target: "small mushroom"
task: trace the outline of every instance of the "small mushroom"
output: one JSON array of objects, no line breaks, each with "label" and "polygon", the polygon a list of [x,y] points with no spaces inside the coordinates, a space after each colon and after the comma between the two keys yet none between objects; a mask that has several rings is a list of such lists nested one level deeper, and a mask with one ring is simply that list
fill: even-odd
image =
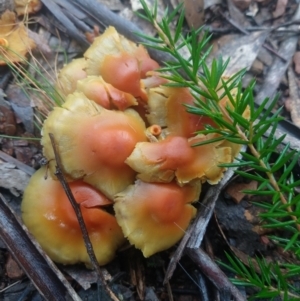
[{"label": "small mushroom", "polygon": [[135,184],[130,186],[120,193],[116,195],[114,208],[116,213],[117,220],[129,242],[142,251],[144,256],[148,257],[158,252],[168,249],[181,239],[191,220],[196,215],[196,208],[190,204],[198,200],[201,189],[201,185],[200,181],[181,187],[174,182],[166,184],[160,183],[146,183],[139,180],[135,182]]},{"label": "small mushroom", "polygon": [[104,33],[95,39],[93,43],[84,54],[87,61],[87,70],[88,75],[101,75],[106,82],[118,89],[131,94],[135,97],[139,97],[145,101],[147,100],[147,95],[144,89],[141,79],[146,78],[147,72],[159,68],[158,63],[151,59],[146,50],[142,45],[137,46],[136,44],[128,40],[117,32],[114,27],[109,27]]},{"label": "small mushroom", "polygon": [[[37,240],[48,255],[55,261],[59,263],[66,264],[84,263],[90,267],[90,260],[85,247],[78,221],[73,208],[64,191],[60,183],[49,177],[45,180],[46,168],[43,167],[32,176],[24,194],[21,207],[23,221],[31,233]],[[76,201],[80,206],[85,224],[90,237],[97,260],[100,265],[104,265],[113,259],[116,251],[124,242],[124,237],[121,229],[117,223],[114,216],[106,212],[104,208],[112,203],[110,200],[94,188],[80,180],[68,183]]]},{"label": "small mushroom", "polygon": [[54,175],[55,168],[54,155],[50,139],[49,138],[49,132],[54,135],[61,158],[65,174],[73,179],[81,179],[97,188],[111,199],[117,193],[123,190],[134,181],[136,173],[124,162],[133,150],[137,142],[147,141],[145,124],[138,114],[138,113],[131,109],[120,111],[107,110],[87,98],[81,93],[75,93],[69,95],[62,107],[56,107],[49,115],[44,124],[42,142],[44,155],[50,162],[50,169]]},{"label": "small mushroom", "polygon": [[[111,84],[118,89],[126,92],[131,94],[136,97],[140,98],[146,102],[147,100],[147,96],[141,81],[143,72],[141,68],[139,60],[132,54],[126,52],[122,52],[117,55],[108,55],[104,58],[103,62],[100,67],[100,73],[105,81]],[[155,66],[158,68],[158,65]]]},{"label": "small mushroom", "polygon": [[152,125],[146,129],[146,135],[149,141],[152,142],[157,142],[159,140],[162,133],[162,130],[160,126],[158,125]]},{"label": "small mushroom", "polygon": [[117,56],[123,53],[131,54],[138,62],[138,68],[141,74],[141,78],[145,78],[148,71],[156,69],[159,67],[158,63],[151,59],[146,50],[142,45],[137,45],[133,42],[127,39],[123,36],[118,33],[115,28],[110,26],[105,31],[105,32],[95,39],[93,43],[87,50],[84,55],[87,61],[87,71],[88,75],[100,75],[100,69],[105,59],[109,56]]},{"label": "small mushroom", "polygon": [[199,135],[190,139],[178,136],[169,136],[164,140],[156,142],[142,142],[138,143],[131,155],[127,158],[125,162],[138,173],[138,178],[144,181],[151,182],[171,182],[175,176],[180,186],[195,179],[201,179],[203,182],[207,180],[210,184],[217,184],[222,177],[225,169],[218,166],[221,163],[229,163],[232,159],[230,147],[219,147],[221,142],[219,142],[193,147],[194,144],[204,141],[213,137],[209,136]]}]

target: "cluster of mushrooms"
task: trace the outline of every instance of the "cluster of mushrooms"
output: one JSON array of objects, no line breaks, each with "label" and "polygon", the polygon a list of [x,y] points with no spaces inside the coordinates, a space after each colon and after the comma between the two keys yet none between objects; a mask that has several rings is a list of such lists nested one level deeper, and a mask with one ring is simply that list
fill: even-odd
[{"label": "cluster of mushrooms", "polygon": [[48,170],[44,166],[33,175],[23,197],[22,206],[22,218],[25,224],[51,258],[58,263],[71,264],[82,262],[89,266],[90,262],[75,213],[60,183],[55,176],[56,163],[53,148],[48,134],[53,133],[62,162],[64,173],[76,200],[80,207],[99,264],[104,265],[113,259],[117,250],[125,243],[126,239],[147,257],[170,247],[180,240],[197,211],[192,203],[198,201],[202,183],[206,181],[215,185],[222,177],[224,170],[218,164],[231,162],[239,149],[236,145],[221,141],[193,148],[193,144],[212,138],[204,135],[196,135],[197,131],[204,129],[205,124],[213,124],[212,120],[201,116],[188,114],[183,104],[193,104],[194,99],[187,88],[178,88],[165,86],[166,80],[156,71],[159,67],[158,63],[151,59],[143,46],[137,45],[118,34],[114,28],[110,27],[99,36],[85,53],[83,58],[75,59],[60,71],[56,87],[65,100],[62,106],[54,108],[45,121],[42,130],[42,139],[43,153],[49,162]]}]

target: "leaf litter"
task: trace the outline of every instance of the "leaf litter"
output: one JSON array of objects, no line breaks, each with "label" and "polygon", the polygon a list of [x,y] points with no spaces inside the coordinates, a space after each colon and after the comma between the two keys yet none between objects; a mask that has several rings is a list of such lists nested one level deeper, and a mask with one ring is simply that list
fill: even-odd
[{"label": "leaf litter", "polygon": [[[283,33],[279,31],[289,29],[294,30],[293,26],[284,24],[290,21],[291,10],[297,5],[291,1],[283,1],[277,1],[276,8],[265,1],[254,1],[258,8],[256,19],[261,25],[265,19],[265,29],[255,31],[248,35],[241,33],[241,29],[246,30],[251,29],[247,17],[247,1],[232,1],[234,5],[242,9],[240,12],[240,24],[227,22],[232,18],[236,22],[238,19],[233,15],[228,15],[227,19],[222,15],[215,11],[215,4],[226,10],[227,7],[217,1],[204,1],[206,23],[209,30],[216,35],[214,42],[218,49],[217,54],[224,54],[229,57],[233,57],[230,68],[230,70],[240,69],[242,67],[252,71],[251,67],[258,62],[260,62],[260,71],[257,80],[260,85],[258,88],[261,95],[271,96],[274,91],[279,89],[282,91],[281,104],[284,104],[287,99],[291,97],[293,103],[291,111],[291,117],[286,111],[286,118],[291,118],[296,125],[299,118],[297,110],[299,98],[299,90],[298,67],[297,59],[294,58],[295,65],[290,65],[293,56],[298,47],[295,43],[295,39],[291,37],[292,44],[290,48],[279,48]],[[1,163],[0,167],[4,169],[1,173],[5,174],[4,181],[0,186],[15,194],[22,192],[24,188],[24,180],[18,171],[13,165],[5,163]],[[227,211],[234,207],[238,209],[242,206],[253,207],[250,201],[238,196],[239,204],[233,204],[227,205],[232,201],[228,200],[222,205],[225,208],[216,213],[217,217],[222,215],[222,212]],[[233,226],[233,230],[223,227],[230,235],[242,225],[246,223],[249,227],[247,231],[252,235],[250,215],[241,213],[236,216],[239,218],[239,225]],[[24,111],[19,111],[19,119],[26,129],[32,129],[32,125],[26,127],[26,119],[33,121],[33,116]],[[263,59],[263,52],[268,52],[267,56],[272,57],[273,61],[275,60],[275,66],[280,66],[280,74],[275,73],[276,67],[270,68],[270,61],[268,64],[268,59]],[[239,241],[243,246],[242,250],[248,254],[249,241],[242,241],[241,234],[234,234],[240,239]],[[266,41],[270,42],[273,52],[269,52],[262,48]],[[28,46],[34,46],[33,40],[28,40],[25,44],[28,51]],[[231,184],[233,189],[240,190],[239,186],[233,181]],[[263,250],[253,245],[251,249],[253,252]],[[278,19],[273,22],[268,19],[271,14]],[[231,237],[228,242],[234,246],[237,243]],[[46,16],[47,21],[50,21],[51,11]],[[178,284],[174,280],[174,291],[176,291]],[[288,66],[291,66],[287,77],[285,77]],[[272,77],[276,78],[271,83],[267,79]],[[116,10],[123,8],[123,3],[120,7],[115,6]],[[14,180],[5,182],[8,178],[12,178]],[[162,300],[164,299],[163,294],[159,294]],[[256,233],[256,238],[259,239],[259,233]],[[230,217],[226,222],[230,221],[234,217]],[[273,31],[268,30],[277,26]],[[215,28],[213,24],[220,24]],[[185,291],[182,295],[189,295]],[[185,267],[190,267],[188,262]],[[7,91],[6,85],[3,91]],[[155,281],[153,285],[159,285]],[[129,4],[129,11],[132,9]],[[229,35],[233,32],[236,35]],[[152,283],[148,278],[147,282]],[[163,11],[163,9],[159,7],[159,10]],[[16,97],[12,97],[15,102]],[[237,5],[237,2],[243,2]],[[9,18],[12,20],[12,14]],[[278,26],[282,23],[282,27]],[[281,59],[284,58],[286,62]]]}]

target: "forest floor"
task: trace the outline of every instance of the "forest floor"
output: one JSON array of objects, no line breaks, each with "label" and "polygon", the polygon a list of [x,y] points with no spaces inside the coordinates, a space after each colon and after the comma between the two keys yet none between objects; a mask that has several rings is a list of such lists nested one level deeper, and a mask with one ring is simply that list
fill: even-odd
[{"label": "forest floor", "polygon": [[[245,87],[254,77],[256,81],[255,96],[258,104],[266,97],[271,97],[280,92],[276,108],[283,107],[282,115],[287,122],[281,130],[299,141],[300,113],[300,4],[295,0],[227,0],[207,0],[191,1],[183,1],[186,12],[186,30],[203,26],[212,36],[211,42],[213,48],[208,60],[222,55],[223,59],[231,58],[226,73],[231,74],[245,68],[247,72],[242,83]],[[233,294],[225,279],[225,274],[214,275],[208,268],[199,269],[187,254],[182,255],[170,280],[163,284],[170,261],[177,249],[178,245],[145,260],[140,251],[133,248],[122,249],[114,261],[103,268],[106,280],[120,300],[173,300],[180,301],[213,300],[244,300]],[[15,76],[10,65],[1,64],[0,70],[0,190],[2,197],[19,218],[22,195],[32,173],[40,167],[42,156],[41,147],[38,140],[27,140],[39,136],[39,129],[35,124],[35,113],[39,106],[35,94],[27,91],[22,84],[22,74]],[[105,26],[114,25],[115,20],[100,20],[96,12],[88,9],[84,4],[94,1],[46,0],[37,3],[33,13],[18,16],[18,20],[28,25],[35,47],[28,58],[30,64],[25,67],[31,76],[41,82],[45,77],[50,85],[54,84],[57,73],[64,63],[82,55],[94,37],[103,31]],[[257,185],[256,181],[245,181],[235,175],[222,187],[203,239],[202,247],[214,262],[226,259],[224,251],[231,252],[244,263],[248,263],[248,257],[263,256],[268,262],[277,261],[298,263],[298,259],[289,252],[285,252],[268,238],[272,231],[261,227],[260,209],[252,201],[259,201],[257,197],[250,197],[240,192],[244,189],[256,189]],[[18,266],[20,247],[24,254],[31,252],[19,240],[20,231],[13,237],[9,229],[5,229],[6,217],[1,214],[0,267],[0,300],[10,301],[33,300],[44,299],[34,284],[39,276],[33,274],[32,267]],[[110,300],[97,284],[97,275],[83,266],[59,266],[53,268],[55,274],[66,279],[70,286],[65,287],[65,281],[60,284],[72,297],[60,300],[98,300],[100,294],[104,300]],[[122,20],[129,20],[145,33],[153,36],[157,33],[150,24],[136,16],[135,11],[141,11],[140,0],[93,0],[101,3],[114,12],[122,27]],[[162,15],[167,7],[172,11],[180,0],[158,0],[158,15]],[[245,301],[252,292],[245,287],[238,288]],[[15,1],[0,1],[0,8],[5,5],[10,6]],[[37,63],[41,67],[40,71],[29,67]],[[300,167],[294,171],[296,177],[300,177]],[[45,263],[41,263],[36,267],[40,270]],[[209,188],[205,186],[201,198]],[[227,276],[235,276],[224,270]],[[148,0],[150,7],[155,1]],[[218,283],[218,276],[223,279]],[[49,300],[56,300],[53,295]],[[5,210],[2,204],[0,210]]]}]

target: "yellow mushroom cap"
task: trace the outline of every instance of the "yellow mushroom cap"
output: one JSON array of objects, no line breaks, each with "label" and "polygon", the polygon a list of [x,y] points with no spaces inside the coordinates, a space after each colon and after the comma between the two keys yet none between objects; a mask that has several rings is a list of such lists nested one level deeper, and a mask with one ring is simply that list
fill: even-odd
[{"label": "yellow mushroom cap", "polygon": [[173,180],[175,176],[179,184],[184,184],[196,179],[207,180],[211,183],[217,183],[222,177],[224,169],[218,166],[221,163],[227,163],[231,162],[231,147],[218,147],[220,143],[215,143],[194,147],[192,146],[209,138],[203,135],[199,135],[190,139],[178,136],[169,136],[164,140],[156,142],[141,142],[137,144],[133,152],[125,161],[129,166],[139,173],[138,178],[148,182],[169,182]]},{"label": "yellow mushroom cap", "polygon": [[[23,220],[28,229],[41,245],[44,250],[54,261],[64,264],[84,263],[89,266],[90,262],[84,243],[79,225],[74,211],[60,183],[49,177],[45,180],[46,169],[44,166],[33,175],[24,193],[21,207]],[[94,249],[97,260],[100,265],[104,265],[113,259],[116,251],[124,242],[124,237],[121,229],[117,223],[115,217],[100,208],[112,203],[111,201],[94,188],[80,180],[69,183],[69,186],[77,202],[80,206],[86,227]]]},{"label": "yellow mushroom cap", "polygon": [[82,93],[75,93],[68,96],[66,101],[62,107],[56,107],[49,115],[44,124],[42,142],[44,155],[50,162],[50,169],[54,174],[55,164],[53,149],[49,137],[49,133],[53,134],[56,141],[66,175],[74,179],[78,179],[83,178],[84,181],[94,186],[111,199],[117,193],[123,190],[134,181],[135,173],[129,166],[124,163],[125,159],[130,155],[137,142],[142,141],[146,141],[145,126],[144,122],[134,110],[130,109],[123,111],[119,111],[107,110],[86,98]]},{"label": "yellow mushroom cap", "polygon": [[105,31],[105,32],[95,39],[94,41],[84,54],[84,56],[87,62],[87,71],[88,75],[100,75],[100,67],[106,55],[118,54],[121,51],[126,51],[130,52],[135,50],[137,48],[136,44],[128,40],[117,32],[114,27],[109,26]]},{"label": "yellow mushroom cap", "polygon": [[174,183],[147,183],[137,180],[135,184],[128,187],[127,189],[116,195],[114,208],[116,213],[117,220],[122,229],[124,234],[132,244],[142,251],[144,256],[148,257],[158,252],[168,249],[181,239],[191,220],[196,215],[196,208],[189,203],[191,203],[198,200],[201,189],[201,183],[198,181],[192,185],[188,185],[181,187]]},{"label": "yellow mushroom cap", "polygon": [[79,58],[73,60],[62,68],[59,73],[58,76],[56,85],[56,89],[64,96],[66,96],[71,93],[75,92],[75,91],[77,87],[77,81],[86,78],[87,76],[85,69],[86,67],[86,60],[83,58]]}]

